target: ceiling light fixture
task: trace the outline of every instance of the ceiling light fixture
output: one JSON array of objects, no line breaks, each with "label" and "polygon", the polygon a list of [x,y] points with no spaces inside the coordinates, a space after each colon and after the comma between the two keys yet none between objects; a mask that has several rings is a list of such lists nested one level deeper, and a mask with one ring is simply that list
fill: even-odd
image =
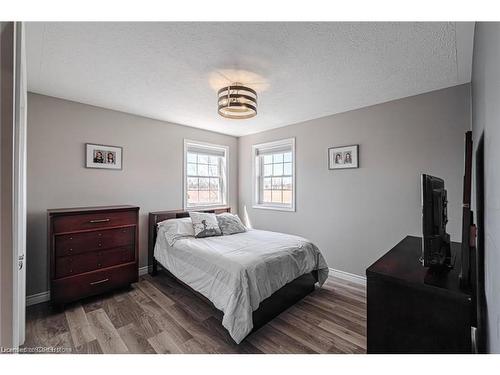
[{"label": "ceiling light fixture", "polygon": [[256,91],[239,83],[234,83],[231,85],[223,88],[218,91],[218,112],[221,116],[232,119],[247,119],[256,116],[257,112],[257,95]]}]

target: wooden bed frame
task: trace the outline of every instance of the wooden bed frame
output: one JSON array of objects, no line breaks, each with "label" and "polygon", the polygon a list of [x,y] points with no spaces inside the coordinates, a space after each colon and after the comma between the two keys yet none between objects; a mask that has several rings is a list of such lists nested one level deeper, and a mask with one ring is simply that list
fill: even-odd
[{"label": "wooden bed frame", "polygon": [[[265,324],[310,293],[315,290],[315,285],[318,280],[318,271],[312,271],[312,272],[301,276],[287,284],[260,303],[259,308],[253,312],[253,332]],[[157,223],[165,220],[178,218],[189,217],[189,211],[177,210],[173,211],[167,211],[149,212],[149,219],[148,256],[148,272],[154,277],[158,271],[158,262],[154,257],[154,247],[156,242],[157,232]],[[177,278],[168,271],[163,269],[166,273],[204,300],[213,306],[212,302]],[[197,212],[219,213],[230,212],[229,207],[206,210],[197,210]]]}]

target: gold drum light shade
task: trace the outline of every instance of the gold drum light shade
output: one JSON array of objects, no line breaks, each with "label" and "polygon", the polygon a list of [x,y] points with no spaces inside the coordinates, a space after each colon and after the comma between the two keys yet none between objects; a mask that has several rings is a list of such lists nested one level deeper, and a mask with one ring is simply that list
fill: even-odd
[{"label": "gold drum light shade", "polygon": [[223,88],[218,91],[218,112],[221,116],[232,119],[247,119],[256,116],[257,112],[257,93],[252,89],[237,83]]}]

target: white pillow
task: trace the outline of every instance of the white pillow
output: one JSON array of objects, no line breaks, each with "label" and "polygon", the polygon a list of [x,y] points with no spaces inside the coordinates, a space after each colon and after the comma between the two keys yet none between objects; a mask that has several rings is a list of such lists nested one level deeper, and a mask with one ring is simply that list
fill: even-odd
[{"label": "white pillow", "polygon": [[223,213],[216,215],[218,223],[223,235],[228,235],[246,232],[247,230],[237,215],[229,213]]},{"label": "white pillow", "polygon": [[167,241],[170,246],[173,246],[177,240],[184,238],[193,237],[195,236],[193,228],[192,221],[190,217],[175,219],[171,219],[163,221],[158,223],[157,226],[162,226],[165,231],[165,236]]}]

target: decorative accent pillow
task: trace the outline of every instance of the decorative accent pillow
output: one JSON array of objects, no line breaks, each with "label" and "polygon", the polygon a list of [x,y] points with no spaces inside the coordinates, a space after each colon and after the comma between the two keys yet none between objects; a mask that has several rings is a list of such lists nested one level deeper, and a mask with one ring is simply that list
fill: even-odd
[{"label": "decorative accent pillow", "polygon": [[157,227],[163,227],[165,231],[165,237],[169,245],[169,246],[173,246],[176,241],[180,239],[185,238],[194,237],[194,232],[192,223],[191,218],[187,217],[186,218],[174,219],[170,219],[157,223]]},{"label": "decorative accent pillow", "polygon": [[214,236],[218,236],[222,235],[221,230],[219,227],[217,219],[215,214],[211,213],[190,212],[189,214],[191,218],[194,232],[194,236],[197,238],[201,238]]},{"label": "decorative accent pillow", "polygon": [[223,235],[228,235],[246,232],[247,230],[245,226],[242,223],[240,219],[237,215],[229,213],[223,213],[216,216],[218,223]]}]

